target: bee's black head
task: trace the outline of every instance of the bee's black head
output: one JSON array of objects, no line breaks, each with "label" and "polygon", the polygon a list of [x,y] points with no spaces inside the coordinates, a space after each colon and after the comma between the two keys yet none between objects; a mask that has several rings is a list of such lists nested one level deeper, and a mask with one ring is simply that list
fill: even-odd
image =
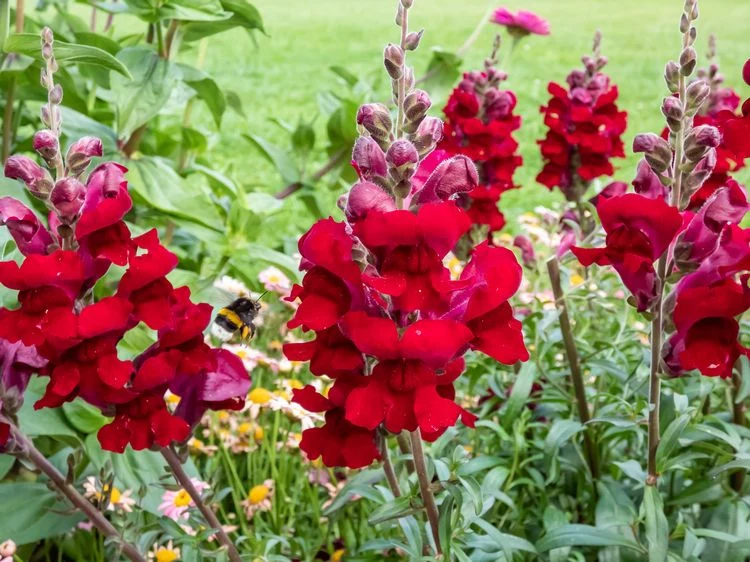
[{"label": "bee's black head", "polygon": [[239,314],[248,313],[257,313],[260,309],[260,304],[258,301],[254,300],[244,297],[240,297],[231,303],[227,308]]}]

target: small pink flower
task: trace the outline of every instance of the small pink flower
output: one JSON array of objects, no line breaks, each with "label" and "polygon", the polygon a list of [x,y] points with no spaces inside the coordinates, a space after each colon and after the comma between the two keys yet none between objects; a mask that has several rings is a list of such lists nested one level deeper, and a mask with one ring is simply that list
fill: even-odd
[{"label": "small pink flower", "polygon": [[[182,519],[187,520],[189,516],[188,510],[196,505],[186,490],[180,489],[178,490],[166,490],[162,497],[162,502],[159,506],[159,511],[167,517],[176,521]],[[209,484],[193,478],[191,481],[198,492],[200,493],[209,488]]]},{"label": "small pink flower", "polygon": [[491,20],[494,23],[508,28],[509,33],[515,37],[523,37],[530,34],[543,35],[550,35],[550,29],[549,22],[532,12],[524,10],[520,10],[514,14],[505,8],[498,8],[494,13]]},{"label": "small pink flower", "polygon": [[0,556],[4,557],[0,562],[13,562],[13,557],[16,552],[16,546],[15,542],[9,539],[0,544]]},{"label": "small pink flower", "polygon": [[275,267],[271,266],[260,272],[258,276],[259,281],[263,284],[266,290],[278,293],[284,295],[288,294],[291,289],[291,282],[285,274]]}]

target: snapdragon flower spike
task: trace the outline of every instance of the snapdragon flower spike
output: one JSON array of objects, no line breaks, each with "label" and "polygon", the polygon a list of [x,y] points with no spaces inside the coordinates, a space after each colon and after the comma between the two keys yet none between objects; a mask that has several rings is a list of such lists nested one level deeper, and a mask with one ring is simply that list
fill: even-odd
[{"label": "snapdragon flower spike", "polygon": [[494,61],[489,59],[484,72],[473,72],[464,74],[463,79],[451,94],[445,107],[444,137],[438,148],[452,155],[463,155],[472,160],[476,166],[479,176],[473,189],[460,198],[461,205],[466,209],[476,232],[491,240],[494,233],[502,229],[506,220],[498,207],[503,192],[519,187],[514,184],[513,177],[516,170],[523,163],[518,151],[518,144],[512,134],[521,127],[521,118],[514,113],[517,101],[514,92],[499,88],[505,74],[493,67]]},{"label": "snapdragon flower spike", "polygon": [[585,267],[595,263],[601,266],[612,265],[634,297],[636,306],[639,311],[647,311],[657,299],[657,291],[661,291],[653,264],[667,249],[682,225],[683,220],[679,210],[670,206],[662,199],[654,199],[635,193],[629,193],[600,201],[597,209],[602,225],[606,233],[606,246],[602,248],[590,248],[572,247],[572,252]]},{"label": "snapdragon flower spike", "polygon": [[546,106],[541,107],[545,124],[549,129],[544,139],[539,142],[544,165],[536,180],[551,190],[557,186],[569,201],[580,201],[593,180],[603,176],[611,176],[615,170],[610,159],[625,157],[622,136],[627,126],[627,114],[617,107],[618,89],[601,70],[607,59],[598,54],[599,35],[595,39],[594,58],[584,56],[585,70],[574,70],[568,75],[566,87],[550,81],[548,90],[552,97]]}]

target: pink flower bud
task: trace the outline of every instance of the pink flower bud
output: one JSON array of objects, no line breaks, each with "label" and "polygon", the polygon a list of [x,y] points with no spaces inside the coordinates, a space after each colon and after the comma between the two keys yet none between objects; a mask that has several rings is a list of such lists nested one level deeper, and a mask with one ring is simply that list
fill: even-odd
[{"label": "pink flower bud", "polygon": [[51,130],[46,129],[38,131],[34,136],[33,141],[33,149],[37,152],[47,161],[53,160],[57,155],[59,151],[59,142],[57,136]]},{"label": "pink flower bud", "polygon": [[697,80],[688,85],[686,93],[686,100],[688,105],[689,113],[693,113],[697,112],[711,93],[711,88],[705,80]]},{"label": "pink flower bud", "polygon": [[56,84],[49,93],[49,102],[53,104],[58,105],[62,103],[63,97],[63,90],[61,84]]},{"label": "pink flower bud", "polygon": [[0,545],[0,556],[12,558],[16,553],[17,548],[15,543],[11,540],[7,540]]},{"label": "pink flower bud", "polygon": [[669,143],[657,135],[652,133],[637,134],[633,142],[633,151],[637,153],[641,152],[644,153],[645,158],[654,171],[658,174],[665,172],[671,164],[672,158],[672,152]]},{"label": "pink flower bud", "polygon": [[88,191],[98,194],[98,199],[115,198],[127,194],[127,183],[124,176],[127,171],[127,168],[115,162],[104,162],[95,168],[93,172],[89,175],[87,182],[87,187]]},{"label": "pink flower bud", "polygon": [[523,235],[517,235],[513,241],[513,245],[521,250],[521,256],[523,263],[526,267],[534,267],[536,262],[535,250],[531,241],[529,238]]},{"label": "pink flower bud", "polygon": [[431,105],[431,101],[429,96],[424,90],[414,90],[405,97],[404,104],[405,122],[404,130],[408,133],[412,133],[416,131],[419,125],[424,118]]},{"label": "pink flower bud", "polygon": [[374,176],[385,177],[387,173],[387,167],[385,154],[378,144],[370,137],[363,136],[358,138],[355,143],[352,156],[352,163],[361,179],[371,180]]},{"label": "pink flower bud", "polygon": [[419,156],[415,147],[411,142],[405,139],[398,139],[389,148],[386,154],[386,160],[389,165],[396,168],[414,167],[419,162]]},{"label": "pink flower bud", "polygon": [[701,125],[696,127],[690,132],[685,140],[685,155],[687,159],[694,162],[699,160],[704,157],[709,149],[717,147],[721,141],[721,134],[717,128],[709,125]]},{"label": "pink flower bud", "polygon": [[[567,83],[571,88],[582,87],[585,85],[586,78],[585,72],[579,69],[577,69],[570,72],[566,79]],[[589,57],[584,57],[585,59]]]},{"label": "pink flower bud", "polygon": [[448,199],[457,193],[472,191],[478,184],[478,177],[475,165],[468,157],[461,155],[441,162],[428,178],[416,198],[417,204],[424,204]]},{"label": "pink flower bud", "polygon": [[660,198],[666,198],[667,194],[667,190],[649,164],[646,160],[641,160],[637,168],[636,176],[632,182],[635,192],[646,196],[653,199]]},{"label": "pink flower bud", "polygon": [[101,140],[98,137],[88,136],[80,139],[71,145],[66,156],[66,164],[70,173],[77,176],[83,173],[89,165],[93,157],[101,157],[103,152]]},{"label": "pink flower bud", "polygon": [[503,91],[495,89],[489,89],[485,95],[484,100],[484,112],[487,119],[491,121],[505,118],[509,116],[516,104],[516,99],[514,94],[509,91]]},{"label": "pink flower bud", "polygon": [[6,178],[20,180],[24,182],[28,190],[36,197],[44,199],[48,196],[53,184],[50,174],[35,162],[26,156],[16,155],[9,157],[5,164],[4,173]]},{"label": "pink flower bud", "polygon": [[57,214],[64,223],[73,221],[77,216],[85,199],[86,191],[86,187],[76,179],[71,177],[67,177],[57,181],[50,194],[50,201],[54,208]]},{"label": "pink flower bud", "polygon": [[679,89],[679,71],[680,73],[679,65],[674,61],[669,61],[665,67],[665,71],[664,75],[665,81],[669,89],[672,93],[676,93]]},{"label": "pink flower bud", "polygon": [[685,195],[692,195],[708,178],[712,173],[716,166],[717,160],[716,149],[712,148],[708,148],[704,156],[700,159],[695,167],[687,176],[685,180]]},{"label": "pink flower bud", "polygon": [[434,149],[443,137],[443,123],[439,118],[433,117],[426,117],[420,124],[414,136],[414,144],[418,151],[420,157],[423,157]]},{"label": "pink flower bud", "polygon": [[389,75],[393,80],[397,80],[402,77],[403,73],[404,57],[404,53],[400,46],[389,43],[384,50],[384,65]]},{"label": "pink flower bud", "polygon": [[685,76],[689,76],[693,71],[695,67],[697,59],[697,53],[693,47],[687,47],[681,52],[679,61],[680,65],[680,72]]},{"label": "pink flower bud", "polygon": [[411,32],[406,36],[405,45],[406,50],[413,51],[417,49],[421,40],[424,30],[420,30],[419,32]]},{"label": "pink flower bud", "polygon": [[389,139],[392,127],[392,123],[389,111],[386,105],[375,103],[361,105],[357,114],[357,123],[365,128],[376,141],[382,146],[383,141]]},{"label": "pink flower bud", "polygon": [[742,72],[743,80],[744,80],[746,84],[750,85],[750,59],[749,59],[744,63]]},{"label": "pink flower bud", "polygon": [[354,185],[349,192],[345,210],[345,214],[348,220],[352,223],[362,219],[371,211],[378,211],[385,212],[392,211],[396,209],[395,203],[391,195],[375,184],[367,181],[362,181]]}]

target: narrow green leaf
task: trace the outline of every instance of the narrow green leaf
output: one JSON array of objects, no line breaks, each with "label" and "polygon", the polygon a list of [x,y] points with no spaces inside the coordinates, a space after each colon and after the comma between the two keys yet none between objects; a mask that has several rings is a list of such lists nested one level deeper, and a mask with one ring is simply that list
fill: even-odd
[{"label": "narrow green leaf", "polygon": [[678,440],[684,431],[691,419],[690,414],[682,414],[673,420],[665,430],[660,440],[656,454],[656,463],[658,472],[662,472],[666,460],[678,444]]},{"label": "narrow green leaf", "polygon": [[557,548],[569,546],[620,546],[640,550],[638,544],[630,538],[610,530],[587,525],[571,524],[555,529],[542,538],[536,545],[537,552],[542,553]]},{"label": "narrow green leaf", "polygon": [[668,523],[663,508],[663,501],[659,492],[656,486],[646,486],[645,488],[643,501],[645,514],[646,528],[646,536],[648,543],[649,562],[665,562],[667,558],[669,533]]}]

